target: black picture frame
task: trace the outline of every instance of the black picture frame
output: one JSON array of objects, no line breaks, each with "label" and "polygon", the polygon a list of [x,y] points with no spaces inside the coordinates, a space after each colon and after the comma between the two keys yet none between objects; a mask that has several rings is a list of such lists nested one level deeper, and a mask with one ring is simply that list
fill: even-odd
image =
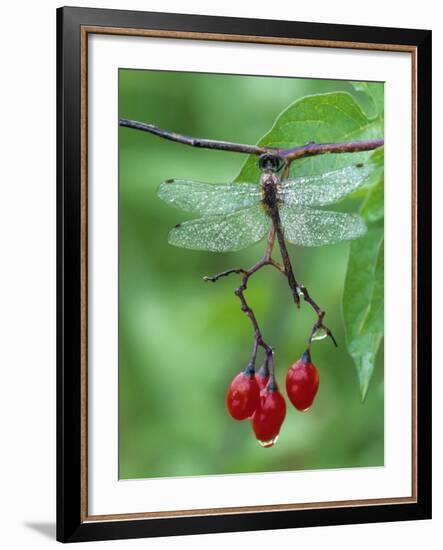
[{"label": "black picture frame", "polygon": [[[67,7],[57,9],[57,308],[57,541],[68,542],[256,530],[424,519],[431,518],[431,172],[431,30],[421,30],[251,19],[99,9]],[[86,199],[81,190],[82,127],[81,54],[82,27],[115,28],[262,37],[316,41],[324,41],[326,45],[336,43],[382,44],[395,51],[395,46],[408,47],[415,51],[415,72],[416,116],[415,125],[416,157],[415,161],[416,185],[416,343],[417,368],[416,379],[416,497],[414,502],[381,503],[377,505],[355,505],[289,510],[139,519],[96,519],[90,522],[84,512],[84,495],[81,488],[85,481],[84,461],[86,452],[82,431],[85,410],[84,375],[81,366],[84,349],[84,328],[81,314],[84,297],[81,291],[87,259],[82,256],[82,215]]]}]

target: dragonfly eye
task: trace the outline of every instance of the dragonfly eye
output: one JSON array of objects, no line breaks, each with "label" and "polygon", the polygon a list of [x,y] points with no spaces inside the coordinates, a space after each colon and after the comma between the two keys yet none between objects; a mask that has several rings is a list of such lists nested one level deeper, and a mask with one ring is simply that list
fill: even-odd
[{"label": "dragonfly eye", "polygon": [[268,171],[275,172],[279,171],[282,166],[282,160],[277,156],[266,153],[259,156],[258,162],[258,166],[261,171]]}]

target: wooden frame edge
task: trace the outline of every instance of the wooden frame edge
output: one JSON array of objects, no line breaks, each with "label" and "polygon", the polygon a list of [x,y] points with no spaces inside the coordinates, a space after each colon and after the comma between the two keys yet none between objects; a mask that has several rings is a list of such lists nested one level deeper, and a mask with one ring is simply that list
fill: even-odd
[{"label": "wooden frame edge", "polygon": [[80,141],[81,167],[80,172],[81,176],[80,191],[80,229],[81,293],[80,311],[81,327],[81,362],[80,367],[81,389],[80,403],[81,409],[81,449],[80,514],[81,522],[85,521],[88,515],[88,58],[87,33],[80,32],[80,53],[81,57],[80,66],[81,89],[80,98]]},{"label": "wooden frame edge", "polygon": [[286,511],[309,510],[335,508],[342,508],[372,506],[376,506],[390,504],[412,504],[416,503],[416,498],[412,497],[381,498],[377,499],[317,502],[294,504],[283,504],[217,508],[165,511],[152,512],[92,515],[86,517],[84,523],[92,523],[106,521],[124,521],[133,520],[190,517],[221,516],[241,513],[246,514]]},{"label": "wooden frame edge", "polygon": [[86,25],[82,26],[82,32],[89,34],[124,35],[130,36],[194,40],[251,43],[262,44],[296,46],[334,48],[368,50],[375,50],[399,52],[408,52],[412,53],[415,49],[415,46],[371,43],[327,40],[291,38],[279,37],[213,33],[185,31],[171,31],[165,30],[117,27]]},{"label": "wooden frame edge", "polygon": [[407,497],[312,503],[272,505],[245,507],[202,509],[161,512],[100,515],[88,515],[88,427],[87,416],[88,412],[87,383],[87,282],[88,278],[87,245],[87,222],[88,218],[87,189],[87,86],[88,34],[101,34],[200,40],[214,40],[228,42],[242,42],[317,47],[406,52],[411,53],[412,69],[412,147],[413,151],[412,168],[412,181],[413,203],[412,211],[413,237],[412,241],[413,259],[417,258],[417,209],[415,205],[417,193],[417,145],[416,141],[417,129],[417,46],[314,40],[193,32],[167,31],[86,25],[82,25],[80,30],[81,58],[81,247],[81,408],[81,524],[121,520],[134,520],[160,518],[169,518],[235,514],[239,513],[276,512],[286,510],[301,510],[363,506],[374,506],[388,504],[413,504],[417,502],[418,495],[417,482],[417,405],[416,401],[417,377],[416,325],[417,319],[417,265],[413,260],[412,273],[413,356],[412,369],[413,403],[412,426],[413,431],[412,454],[412,496]]}]

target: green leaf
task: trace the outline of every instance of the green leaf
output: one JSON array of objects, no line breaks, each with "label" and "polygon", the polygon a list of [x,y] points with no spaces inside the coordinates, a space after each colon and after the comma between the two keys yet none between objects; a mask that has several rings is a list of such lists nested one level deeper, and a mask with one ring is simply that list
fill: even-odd
[{"label": "green leaf", "polygon": [[[377,117],[368,117],[350,93],[341,92],[331,93],[308,96],[294,102],[278,116],[271,130],[259,140],[258,145],[264,146],[288,148],[306,144],[311,141],[321,143],[382,138],[383,134],[383,126]],[[293,162],[291,166],[291,176],[314,175],[344,167],[354,163],[366,162],[373,152],[369,151],[360,153],[332,154],[306,158]],[[241,169],[235,181],[258,181],[260,174],[256,164],[258,158],[253,155],[247,158]]]},{"label": "green leaf", "polygon": [[370,189],[360,210],[360,215],[366,220],[370,222],[375,222],[384,218],[384,178],[383,173],[381,173],[378,181],[373,188]]},{"label": "green leaf", "polygon": [[370,101],[371,105],[371,109],[370,114],[378,117],[383,118],[384,114],[384,83],[368,82],[356,82],[352,84],[356,90],[356,91],[365,93],[368,97]]},{"label": "green leaf", "polygon": [[380,147],[373,152],[371,156],[371,163],[376,167],[383,169],[384,167],[384,147]]},{"label": "green leaf", "polygon": [[373,167],[372,172],[366,180],[363,186],[347,197],[351,199],[359,198],[363,198],[359,213],[368,223],[380,221],[384,218],[384,148],[378,148],[370,158],[370,162]]},{"label": "green leaf", "polygon": [[384,272],[383,253],[383,226],[373,226],[368,231],[366,235],[352,242],[350,253],[343,300],[343,310],[348,350],[353,358],[356,365],[360,388],[361,401],[365,399],[373,372],[377,352],[383,336],[383,276]]},{"label": "green leaf", "polygon": [[373,153],[370,160],[375,168],[363,186],[348,198],[364,198],[359,213],[372,228],[365,238],[352,243],[350,248],[349,259],[343,302],[348,349],[355,362],[360,385],[361,399],[365,398],[373,372],[376,355],[383,336],[384,312],[384,245],[382,224],[384,219],[384,149],[380,148]]},{"label": "green leaf", "polygon": [[[370,174],[366,179],[362,186],[346,197],[348,199],[361,199],[368,200],[370,195],[374,192],[378,196],[377,201],[382,201],[381,205],[382,211],[381,217],[383,217],[383,202],[384,198],[383,194],[384,190],[383,182],[384,174],[384,147],[380,147],[372,153],[368,161],[373,168]],[[372,218],[370,214],[366,218],[365,213],[362,208],[359,213],[369,221],[375,221],[376,219],[380,219],[380,216]],[[375,202],[367,207],[379,207],[381,202]],[[377,191],[374,190],[377,186],[379,187]],[[375,212],[373,216],[377,216]]]},{"label": "green leaf", "polygon": [[374,282],[374,286],[371,303],[362,327],[362,332],[369,332],[376,333],[383,332],[384,324],[384,240],[382,239],[379,249],[375,269]]}]

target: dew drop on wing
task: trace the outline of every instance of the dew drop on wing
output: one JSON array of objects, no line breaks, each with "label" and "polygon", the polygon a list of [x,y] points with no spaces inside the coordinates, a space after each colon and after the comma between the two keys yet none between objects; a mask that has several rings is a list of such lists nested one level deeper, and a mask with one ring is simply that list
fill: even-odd
[{"label": "dew drop on wing", "polygon": [[231,213],[251,206],[260,202],[261,198],[261,191],[259,185],[252,183],[226,183],[214,184],[189,180],[172,179],[168,179],[159,186],[157,193],[158,197],[165,202],[177,208],[185,211],[202,215],[214,215]]},{"label": "dew drop on wing", "polygon": [[291,243],[302,246],[322,246],[356,238],[364,234],[367,229],[363,220],[360,216],[353,214],[314,209],[303,206],[285,205],[280,210],[281,218],[286,239]]},{"label": "dew drop on wing", "polygon": [[183,222],[171,230],[168,240],[170,244],[184,248],[196,250],[207,250],[215,252],[224,252],[240,250],[261,240],[269,229],[270,223],[270,218],[266,216],[260,204],[225,215],[208,216]]},{"label": "dew drop on wing", "polygon": [[303,176],[293,179],[283,181],[280,186],[280,194],[282,201],[289,205],[319,206],[323,206],[335,203],[339,201],[362,185],[366,178],[372,171],[372,166],[361,163],[330,172],[312,176]]}]

